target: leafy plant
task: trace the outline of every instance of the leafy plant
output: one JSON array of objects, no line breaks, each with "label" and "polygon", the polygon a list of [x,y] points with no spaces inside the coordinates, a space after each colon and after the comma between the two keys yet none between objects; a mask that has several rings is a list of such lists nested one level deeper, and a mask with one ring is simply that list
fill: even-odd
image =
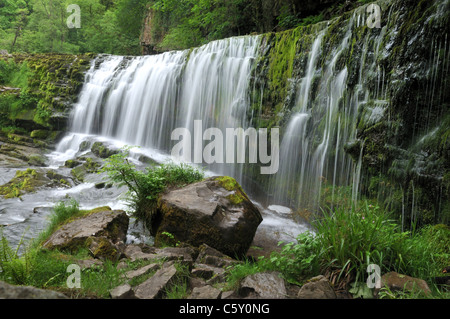
[{"label": "leafy plant", "polygon": [[271,268],[276,269],[284,275],[286,279],[294,283],[300,283],[302,278],[318,275],[321,267],[322,255],[326,252],[315,237],[316,236],[312,233],[308,231],[297,236],[297,243],[288,243],[283,246],[281,252],[273,252],[269,258]]},{"label": "leafy plant", "polygon": [[120,186],[126,186],[128,189],[128,202],[134,216],[138,221],[142,221],[151,232],[152,228],[153,219],[157,206],[157,201],[161,193],[171,188],[179,187],[202,180],[204,177],[204,173],[191,166],[184,164],[177,165],[172,163],[149,167],[144,170],[140,170],[127,159],[129,152],[129,148],[124,148],[123,151],[106,159],[106,163],[100,172],[106,172],[112,182]]},{"label": "leafy plant", "polygon": [[[13,284],[21,285],[27,283],[31,271],[32,265],[32,257],[28,248],[29,247],[24,247],[24,235],[19,242],[19,243],[15,249],[12,248],[8,240],[3,233],[3,228],[0,228],[0,277],[9,282]],[[25,250],[24,250],[22,258],[18,253],[23,246]]]}]

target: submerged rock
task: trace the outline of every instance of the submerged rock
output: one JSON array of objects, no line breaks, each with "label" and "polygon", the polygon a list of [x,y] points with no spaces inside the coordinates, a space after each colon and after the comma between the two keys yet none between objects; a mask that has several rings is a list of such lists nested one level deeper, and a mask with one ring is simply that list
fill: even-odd
[{"label": "submerged rock", "polygon": [[258,209],[249,199],[240,186],[232,177],[213,177],[180,189],[173,190],[162,196],[158,203],[158,209],[154,225],[156,236],[154,244],[158,245],[164,233],[171,233],[177,241],[183,242],[196,247],[206,244],[229,256],[234,257],[244,256],[251,244],[257,228],[262,221],[262,216]]},{"label": "submerged rock", "polygon": [[120,151],[111,149],[106,146],[101,142],[95,142],[92,146],[91,150],[97,157],[104,158],[102,159],[108,158],[113,155],[119,153],[119,152]]}]

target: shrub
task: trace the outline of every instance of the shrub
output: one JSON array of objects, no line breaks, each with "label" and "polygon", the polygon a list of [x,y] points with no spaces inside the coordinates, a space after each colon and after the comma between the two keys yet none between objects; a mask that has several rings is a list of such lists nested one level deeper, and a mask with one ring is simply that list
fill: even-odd
[{"label": "shrub", "polygon": [[111,156],[105,161],[106,163],[100,172],[106,172],[111,182],[115,183],[119,186],[124,186],[128,187],[128,201],[133,215],[138,221],[142,221],[151,232],[152,228],[153,217],[157,207],[157,201],[161,193],[171,188],[180,187],[202,180],[204,177],[204,173],[191,166],[184,164],[177,165],[172,163],[148,167],[144,170],[138,170],[127,158],[129,153],[128,148],[124,148],[122,152]]}]

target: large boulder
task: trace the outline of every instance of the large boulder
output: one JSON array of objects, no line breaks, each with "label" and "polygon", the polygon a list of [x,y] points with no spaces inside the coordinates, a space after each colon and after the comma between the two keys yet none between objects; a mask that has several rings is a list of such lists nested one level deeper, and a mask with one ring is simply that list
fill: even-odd
[{"label": "large boulder", "polygon": [[87,216],[82,218],[79,218],[61,227],[56,231],[52,235],[44,244],[43,246],[48,249],[71,250],[75,249],[80,246],[87,246],[92,244],[93,237],[100,238],[106,238],[114,244],[125,241],[129,223],[129,216],[123,211],[114,211],[105,209],[103,210],[95,211]]},{"label": "large boulder", "polygon": [[197,247],[206,244],[231,257],[241,257],[245,255],[251,244],[256,231],[262,220],[261,212],[250,200],[237,182],[232,177],[212,177],[203,181],[178,189],[172,190],[160,197],[157,211],[153,226],[153,231],[156,235],[154,244],[158,245],[165,233],[170,233],[179,241]]}]

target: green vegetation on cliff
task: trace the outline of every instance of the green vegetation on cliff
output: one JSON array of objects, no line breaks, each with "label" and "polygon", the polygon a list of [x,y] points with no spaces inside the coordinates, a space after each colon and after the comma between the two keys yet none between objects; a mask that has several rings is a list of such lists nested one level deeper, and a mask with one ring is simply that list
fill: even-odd
[{"label": "green vegetation on cliff", "polygon": [[17,54],[11,57],[5,56],[0,56],[0,127],[19,126],[30,132],[34,130],[43,128],[57,130],[63,130],[66,124],[68,112],[71,105],[75,100],[80,90],[84,80],[84,73],[90,65],[91,55],[80,55],[82,56],[51,54]]}]

